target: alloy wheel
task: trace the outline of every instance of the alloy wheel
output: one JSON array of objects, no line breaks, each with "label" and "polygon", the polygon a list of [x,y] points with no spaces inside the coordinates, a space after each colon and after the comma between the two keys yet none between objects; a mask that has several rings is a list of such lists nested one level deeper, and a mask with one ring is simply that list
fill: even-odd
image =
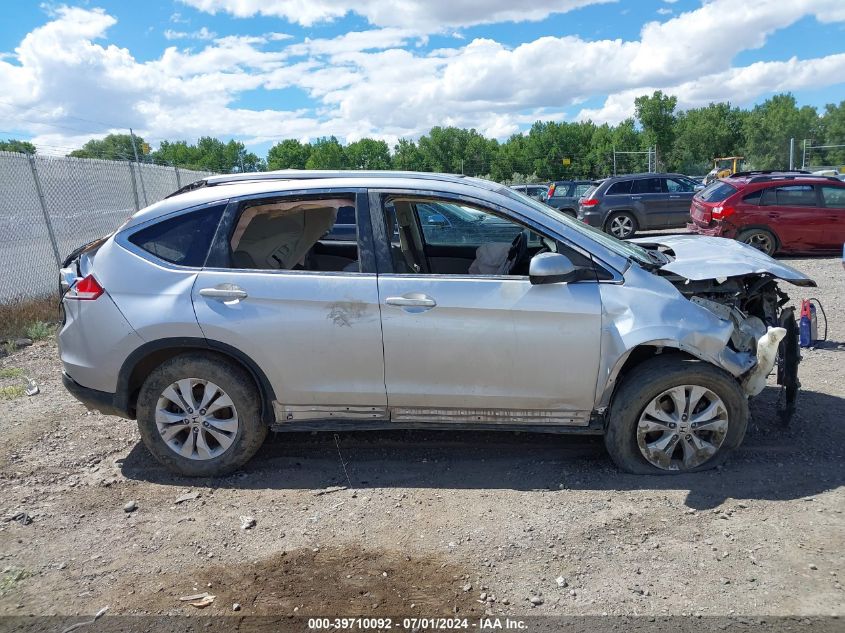
[{"label": "alloy wheel", "polygon": [[184,378],[173,383],[162,392],[157,402],[155,414],[156,427],[161,437],[171,450],[182,457],[194,460],[206,460],[216,458],[225,452],[234,442],[239,426],[237,410],[229,395],[216,384],[199,378]]},{"label": "alloy wheel", "polygon": [[690,470],[705,463],[718,452],[727,434],[729,424],[727,408],[721,399],[711,390],[695,385],[682,385],[664,391],[649,402],[640,416],[637,427],[637,443],[644,458],[655,467],[665,470]]},{"label": "alloy wheel", "polygon": [[755,232],[748,235],[743,241],[743,243],[747,244],[767,254],[771,254],[774,250],[774,246],[772,242],[772,238],[767,234],[760,232]]},{"label": "alloy wheel", "polygon": [[633,221],[628,215],[617,215],[612,218],[609,223],[609,229],[611,234],[618,238],[623,239],[629,237],[634,231]]}]

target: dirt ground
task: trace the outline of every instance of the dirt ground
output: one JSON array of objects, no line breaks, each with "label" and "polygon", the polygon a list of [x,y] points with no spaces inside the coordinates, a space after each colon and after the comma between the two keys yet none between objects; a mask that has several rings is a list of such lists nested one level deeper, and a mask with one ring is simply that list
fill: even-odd
[{"label": "dirt ground", "polygon": [[[831,321],[826,344],[804,352],[798,413],[787,427],[772,418],[778,391],[772,386],[752,402],[753,419],[744,445],[721,470],[670,478],[621,475],[612,465],[599,439],[505,433],[427,432],[280,434],[271,438],[244,471],[222,479],[192,480],[169,474],[146,453],[133,422],[89,412],[62,390],[55,343],[42,341],[0,361],[0,387],[22,384],[16,368],[39,384],[40,394],[30,397],[7,391],[0,412],[0,616],[93,614],[108,605],[110,614],[232,614],[236,602],[242,614],[357,615],[610,614],[683,615],[844,615],[845,508],[845,272],[837,258],[789,260],[820,283],[811,295],[820,298]],[[207,591],[217,598],[202,610],[178,598]],[[796,301],[808,290],[785,286]],[[242,530],[243,516],[254,519],[254,527]],[[124,505],[134,500],[137,510],[125,512]]]}]

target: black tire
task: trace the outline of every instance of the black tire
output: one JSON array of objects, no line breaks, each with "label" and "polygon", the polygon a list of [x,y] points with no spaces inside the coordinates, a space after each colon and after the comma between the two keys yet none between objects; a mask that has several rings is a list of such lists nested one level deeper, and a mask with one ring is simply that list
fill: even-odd
[{"label": "black tire", "polygon": [[[620,239],[627,239],[633,237],[639,228],[638,223],[634,215],[628,212],[614,212],[609,215],[605,223],[604,231]],[[623,226],[617,227],[618,224]]]},{"label": "black tire", "polygon": [[[187,476],[206,477],[223,475],[239,469],[253,456],[263,443],[269,429],[261,419],[259,393],[250,375],[240,367],[224,358],[213,354],[199,353],[186,353],[168,360],[152,371],[143,384],[139,393],[137,405],[137,420],[142,439],[146,447],[158,461],[172,471]],[[237,413],[238,426],[231,445],[221,454],[209,459],[193,459],[179,455],[164,440],[158,430],[156,422],[156,409],[159,398],[167,387],[184,378],[196,378],[209,381],[219,386],[231,400]]]},{"label": "black tire", "polygon": [[777,239],[773,233],[765,229],[759,228],[742,230],[736,237],[737,241],[747,244],[772,257],[777,251],[778,247],[778,243]]},{"label": "black tire", "polygon": [[[605,436],[605,444],[614,464],[627,473],[660,475],[696,472],[713,468],[723,463],[731,451],[739,446],[744,438],[748,421],[748,406],[747,399],[736,379],[726,372],[708,363],[669,354],[656,356],[637,366],[624,377],[613,396]],[[721,445],[714,455],[696,467],[684,469],[681,463],[677,469],[666,470],[650,463],[639,448],[637,437],[637,429],[640,418],[647,404],[667,390],[682,385],[692,385],[706,388],[721,399],[727,412],[728,427]]]}]

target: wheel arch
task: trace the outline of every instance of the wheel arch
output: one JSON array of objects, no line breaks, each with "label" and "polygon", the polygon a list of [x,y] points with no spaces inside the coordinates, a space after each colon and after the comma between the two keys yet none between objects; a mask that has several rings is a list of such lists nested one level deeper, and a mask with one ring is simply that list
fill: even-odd
[{"label": "wheel arch", "polygon": [[725,369],[712,361],[705,355],[694,348],[683,345],[677,341],[670,340],[647,341],[637,345],[620,356],[612,368],[599,398],[597,409],[602,410],[608,409],[616,392],[626,376],[633,370],[647,360],[662,354],[705,362],[725,372]]},{"label": "wheel arch", "polygon": [[125,360],[118,375],[115,403],[120,410],[126,412],[130,418],[135,419],[138,393],[144,381],[150,373],[164,362],[180,354],[193,351],[201,351],[222,357],[247,371],[259,392],[260,396],[261,416],[268,424],[273,422],[272,415],[273,410],[272,403],[275,399],[275,392],[267,376],[251,358],[236,348],[218,341],[192,337],[179,337],[156,340],[146,343],[137,348]]}]

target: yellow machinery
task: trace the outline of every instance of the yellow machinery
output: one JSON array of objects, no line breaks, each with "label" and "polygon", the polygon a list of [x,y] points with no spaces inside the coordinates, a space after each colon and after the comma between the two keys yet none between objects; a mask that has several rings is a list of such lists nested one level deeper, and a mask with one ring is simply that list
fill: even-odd
[{"label": "yellow machinery", "polygon": [[714,167],[705,177],[705,185],[715,180],[729,176],[733,173],[741,171],[743,165],[744,157],[738,156],[732,157],[714,158]]}]

